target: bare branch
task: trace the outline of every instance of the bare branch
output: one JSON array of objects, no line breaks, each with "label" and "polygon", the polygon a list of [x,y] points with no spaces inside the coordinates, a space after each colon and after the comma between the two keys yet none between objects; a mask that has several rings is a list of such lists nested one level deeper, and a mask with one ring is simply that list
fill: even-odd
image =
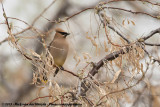
[{"label": "bare branch", "polygon": [[159,19],[159,16],[154,16],[148,13],[144,12],[139,12],[125,9],[121,8],[111,7],[103,7],[107,9],[112,9],[119,10],[127,12],[134,14],[142,14],[152,17],[152,18]]},{"label": "bare branch", "polygon": [[80,78],[78,75],[68,70],[64,69],[62,70],[64,71],[71,74],[76,77]]},{"label": "bare branch", "polygon": [[154,30],[149,33],[149,34],[142,38],[144,41],[148,39],[154,35],[154,34],[159,33],[160,33],[160,28],[158,28]]},{"label": "bare branch", "polygon": [[150,1],[146,0],[110,0],[110,1],[103,3],[106,4],[114,2],[126,1],[131,2],[132,1],[136,1],[145,2],[153,5],[160,6],[160,4],[158,3],[154,3]]},{"label": "bare branch", "polygon": [[38,19],[51,7],[56,1],[57,0],[53,0],[51,4],[41,12],[41,14],[37,16],[34,20],[31,25],[33,26]]},{"label": "bare branch", "polygon": [[144,42],[145,45],[152,46],[160,46],[160,44],[155,44],[157,43],[153,44],[155,43],[148,43]]},{"label": "bare branch", "polygon": [[118,31],[113,27],[110,25],[107,26],[115,32],[121,37],[129,44],[130,44],[130,41],[129,40],[124,37],[126,36],[124,36]]},{"label": "bare branch", "polygon": [[[102,59],[96,64],[95,65],[90,72],[90,73],[93,77],[97,72],[98,74],[98,69],[104,65],[103,61],[110,61],[116,59],[120,54],[124,54],[129,51],[129,47],[124,48],[126,49],[122,49],[118,51],[112,53],[108,55]],[[160,32],[160,28],[157,29],[152,31],[151,31],[148,35],[141,39],[147,40],[145,39],[147,39],[154,35],[155,34]]]},{"label": "bare branch", "polygon": [[118,57],[119,57],[120,54],[124,54],[129,51],[129,47],[128,47],[124,49],[122,49],[120,50],[112,53],[108,55],[107,55],[96,64],[95,65],[90,72],[90,73],[93,77],[97,72],[98,74],[98,70],[104,65],[103,61],[110,61],[116,59]]}]

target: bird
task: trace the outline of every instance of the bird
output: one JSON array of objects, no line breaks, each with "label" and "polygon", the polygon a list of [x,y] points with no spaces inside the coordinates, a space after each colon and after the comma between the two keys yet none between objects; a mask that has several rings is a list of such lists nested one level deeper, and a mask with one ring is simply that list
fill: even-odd
[{"label": "bird", "polygon": [[54,63],[57,67],[56,68],[56,72],[55,70],[54,77],[55,77],[59,70],[59,68],[62,70],[64,70],[63,65],[64,64],[67,57],[69,48],[69,44],[66,39],[67,36],[71,34],[65,31],[60,28],[56,28],[55,30],[56,32],[54,37],[52,41],[49,46],[49,51],[51,54],[53,58],[54,62]]}]

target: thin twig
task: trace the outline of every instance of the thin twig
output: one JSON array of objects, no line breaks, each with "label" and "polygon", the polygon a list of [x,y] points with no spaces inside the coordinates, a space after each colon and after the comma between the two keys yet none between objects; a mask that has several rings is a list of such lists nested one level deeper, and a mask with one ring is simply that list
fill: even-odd
[{"label": "thin twig", "polygon": [[150,1],[146,0],[110,0],[110,1],[103,3],[106,4],[114,2],[127,1],[129,2],[134,1],[146,2],[150,4],[160,6],[160,4],[158,3],[154,3]]},{"label": "thin twig", "polygon": [[132,88],[138,84],[144,79],[146,71],[145,74],[143,71],[142,76],[135,84],[128,87],[124,88],[120,90],[118,90],[112,91],[101,97],[99,101],[97,102],[97,106],[101,104],[100,101],[107,96],[111,94],[122,92],[131,88]]},{"label": "thin twig", "polygon": [[127,12],[134,14],[143,14],[151,17],[157,19],[159,19],[159,16],[154,16],[148,13],[144,12],[139,12],[125,9],[121,8],[111,7],[103,7],[106,9],[110,9],[119,10]]},{"label": "thin twig", "polygon": [[142,38],[144,41],[148,39],[154,35],[154,34],[159,33],[160,33],[160,28],[158,28],[154,30],[149,33],[149,34]]},{"label": "thin twig", "polygon": [[51,97],[54,97],[52,96],[45,96],[41,97],[38,97],[34,99],[28,103],[26,103],[28,104],[23,106],[23,107],[27,106],[33,102],[39,99]]},{"label": "thin twig", "polygon": [[78,75],[68,70],[64,69],[63,71],[64,71],[71,74],[76,77],[80,78]]},{"label": "thin twig", "polygon": [[152,46],[160,46],[160,44],[152,43],[148,43],[144,42],[145,45]]},{"label": "thin twig", "polygon": [[98,70],[104,65],[104,61],[110,61],[116,59],[118,57],[119,57],[120,54],[124,54],[129,51],[129,47],[126,48],[118,50],[120,51],[116,51],[112,53],[111,53],[108,55],[107,55],[96,64],[95,65],[90,72],[90,73],[93,77],[97,72],[98,74]]},{"label": "thin twig", "polygon": [[41,12],[40,15],[37,16],[34,20],[31,25],[33,26],[38,19],[51,7],[56,1],[57,0],[53,0],[55,1],[52,1],[50,5]]}]

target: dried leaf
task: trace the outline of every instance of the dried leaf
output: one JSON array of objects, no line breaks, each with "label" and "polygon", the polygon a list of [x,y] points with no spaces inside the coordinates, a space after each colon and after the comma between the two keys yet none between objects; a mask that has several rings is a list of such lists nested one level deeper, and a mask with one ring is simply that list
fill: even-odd
[{"label": "dried leaf", "polygon": [[91,40],[91,41],[93,45],[93,46],[97,47],[98,46],[96,42],[92,39]]},{"label": "dried leaf", "polygon": [[77,60],[77,55],[76,52],[73,58],[76,62]]},{"label": "dried leaf", "polygon": [[59,85],[55,82],[54,83],[54,87],[55,85],[54,91],[55,89],[58,93],[58,95],[61,95],[61,89]]},{"label": "dried leaf", "polygon": [[149,80],[147,79],[149,78],[145,78],[144,81],[146,84],[148,89],[150,90],[151,89],[151,85]]},{"label": "dried leaf", "polygon": [[87,57],[83,52],[83,57],[86,61]]},{"label": "dried leaf", "polygon": [[30,51],[34,57],[35,56],[38,57],[40,59],[41,59],[40,55],[35,52],[34,51],[30,49]]},{"label": "dried leaf", "polygon": [[96,35],[92,37],[94,37],[95,40],[97,37]]},{"label": "dried leaf", "polygon": [[143,73],[143,64],[141,62],[141,70]]},{"label": "dried leaf", "polygon": [[108,52],[108,49],[106,41],[104,41],[105,52]]},{"label": "dried leaf", "polygon": [[84,59],[88,59],[87,58],[91,59],[91,56],[87,53],[84,52],[83,55]]},{"label": "dried leaf", "polygon": [[78,57],[77,60],[76,66],[78,66],[78,64],[79,64],[81,60],[80,61],[80,57]]},{"label": "dried leaf", "polygon": [[38,75],[35,73],[33,73],[33,77],[32,82],[31,84],[35,84],[36,86],[37,82],[38,84],[40,83],[36,81],[38,80]]},{"label": "dried leaf", "polygon": [[117,80],[119,76],[122,71],[123,70],[120,70],[116,72],[112,81],[110,82],[113,83]]},{"label": "dried leaf", "polygon": [[48,89],[51,89],[53,86],[51,81],[49,81],[49,85]]},{"label": "dried leaf", "polygon": [[75,52],[74,58],[73,56],[74,60],[78,63],[76,63],[76,67],[77,67],[81,60],[80,61],[80,56],[79,58]]},{"label": "dried leaf", "polygon": [[99,93],[102,95],[106,95],[106,91],[102,88],[99,87]]},{"label": "dried leaf", "polygon": [[130,22],[131,21],[127,20],[128,24],[130,24]]},{"label": "dried leaf", "polygon": [[131,21],[134,26],[135,26],[135,25],[134,21]]},{"label": "dried leaf", "polygon": [[41,90],[45,87],[40,87],[37,92],[37,97],[39,97]]},{"label": "dried leaf", "polygon": [[[49,81],[49,88],[48,86],[49,94],[50,96],[54,96],[54,91],[53,86],[51,81]],[[50,103],[54,101],[53,97],[49,97],[49,103]]]},{"label": "dried leaf", "polygon": [[87,35],[86,38],[91,40],[92,38]]},{"label": "dried leaf", "polygon": [[93,46],[97,47],[97,44],[94,39],[93,39],[87,35],[86,38],[90,40],[91,40],[91,41],[93,45]]},{"label": "dried leaf", "polygon": [[132,99],[130,98],[130,94],[129,96],[126,92],[124,95],[125,100],[129,103],[132,103]]},{"label": "dried leaf", "polygon": [[151,97],[153,97],[152,104],[153,102],[153,107],[160,107],[159,96],[157,96],[157,93],[155,87],[151,87],[151,91],[153,96]]},{"label": "dried leaf", "polygon": [[123,27],[125,24],[125,18],[122,22]]}]

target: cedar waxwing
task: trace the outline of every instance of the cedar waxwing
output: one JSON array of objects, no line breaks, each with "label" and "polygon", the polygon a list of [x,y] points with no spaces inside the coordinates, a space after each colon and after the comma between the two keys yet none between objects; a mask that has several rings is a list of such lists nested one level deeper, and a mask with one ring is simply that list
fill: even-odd
[{"label": "cedar waxwing", "polygon": [[58,28],[54,31],[56,31],[56,33],[53,40],[50,44],[49,49],[50,52],[53,57],[54,61],[54,63],[57,67],[56,71],[55,72],[54,76],[56,76],[57,72],[58,74],[59,68],[63,70],[63,67],[62,67],[66,59],[68,53],[69,45],[66,39],[66,36],[70,34],[68,33],[63,30],[59,28]]}]

